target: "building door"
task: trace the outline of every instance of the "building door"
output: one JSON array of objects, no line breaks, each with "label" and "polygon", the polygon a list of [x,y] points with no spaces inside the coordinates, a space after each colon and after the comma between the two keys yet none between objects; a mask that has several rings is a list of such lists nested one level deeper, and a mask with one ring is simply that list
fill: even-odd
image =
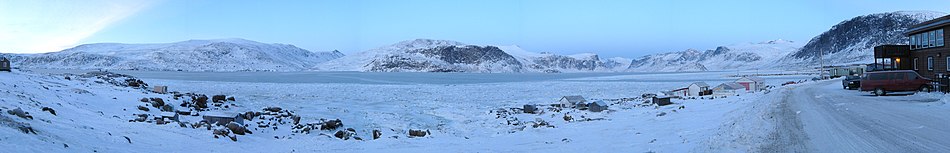
[{"label": "building door", "polygon": [[748,82],[739,82],[739,84],[745,87],[746,91],[747,91],[751,90],[750,85],[750,83]]}]

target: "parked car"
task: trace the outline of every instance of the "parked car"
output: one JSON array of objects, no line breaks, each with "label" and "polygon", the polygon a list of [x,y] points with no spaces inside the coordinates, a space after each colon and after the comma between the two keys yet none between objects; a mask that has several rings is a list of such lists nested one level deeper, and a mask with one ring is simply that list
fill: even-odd
[{"label": "parked car", "polygon": [[861,78],[857,76],[852,76],[848,75],[850,76],[845,76],[845,79],[842,80],[842,84],[844,89],[853,90],[851,89],[856,89],[860,87]]},{"label": "parked car", "polygon": [[912,91],[922,91],[930,88],[929,84],[931,80],[923,77],[914,71],[908,70],[898,70],[894,71],[884,71],[870,72],[866,73],[862,80],[860,82],[860,91],[871,91],[872,94],[880,96],[885,95],[889,92]]}]

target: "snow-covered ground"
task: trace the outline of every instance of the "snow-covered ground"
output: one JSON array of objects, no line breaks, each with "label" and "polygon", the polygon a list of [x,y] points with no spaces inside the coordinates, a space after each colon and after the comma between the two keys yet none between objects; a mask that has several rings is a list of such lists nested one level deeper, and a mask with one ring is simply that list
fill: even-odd
[{"label": "snow-covered ground", "polygon": [[[259,111],[265,107],[277,106],[301,116],[301,123],[314,123],[322,119],[341,119],[345,128],[352,128],[363,141],[338,139],[332,136],[337,130],[313,130],[311,134],[292,133],[282,125],[280,130],[252,128],[253,134],[237,136],[237,142],[226,138],[215,138],[211,131],[201,128],[180,127],[176,124],[159,125],[145,122],[129,122],[139,113],[159,114],[158,109],[145,112],[135,109],[142,97],[159,97],[176,106],[181,102],[166,94],[156,94],[133,88],[96,83],[94,78],[83,79],[26,72],[0,73],[0,108],[4,112],[0,117],[0,146],[14,152],[84,152],[88,151],[111,152],[325,152],[405,152],[414,151],[437,152],[506,152],[519,151],[540,152],[544,151],[561,152],[753,152],[759,150],[774,128],[757,113],[770,113],[768,107],[781,96],[782,86],[773,91],[736,96],[682,100],[674,99],[674,105],[660,107],[639,105],[641,100],[621,101],[615,99],[639,97],[643,94],[682,87],[699,80],[714,85],[735,79],[732,75],[770,72],[629,73],[525,74],[405,73],[310,72],[254,73],[138,72],[136,76],[153,86],[166,85],[173,91],[234,96],[233,107],[222,110],[234,112]],[[596,112],[567,109],[557,111],[549,106],[565,95],[580,95],[593,100],[603,100],[611,105],[608,111]],[[498,113],[500,109],[511,111],[526,104],[539,105],[544,114]],[[808,75],[764,76],[771,86],[782,82],[804,80]],[[33,119],[18,118],[5,112],[18,107],[31,114]],[[430,130],[430,136],[408,138],[408,129]],[[25,134],[14,125],[28,125],[37,133]],[[531,127],[535,120],[547,121],[552,127]],[[383,138],[372,140],[372,130],[380,130]],[[55,109],[58,116],[42,111],[42,106]],[[564,121],[565,114],[573,117],[573,121]],[[512,120],[521,124],[511,126]]]}]

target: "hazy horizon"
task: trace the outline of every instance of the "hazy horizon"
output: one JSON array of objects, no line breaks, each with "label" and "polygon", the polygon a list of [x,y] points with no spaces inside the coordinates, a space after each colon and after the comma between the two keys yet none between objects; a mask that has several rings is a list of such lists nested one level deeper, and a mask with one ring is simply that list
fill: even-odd
[{"label": "hazy horizon", "polygon": [[732,0],[704,2],[671,1],[655,2],[602,1],[594,2],[552,1],[348,1],[341,2],[307,1],[256,2],[252,1],[33,1],[0,1],[0,53],[36,53],[57,51],[87,43],[166,43],[197,39],[239,38],[268,43],[291,44],[314,52],[338,50],[346,55],[402,41],[421,38],[457,41],[470,44],[487,45],[517,45],[531,52],[552,52],[560,54],[596,53],[604,57],[637,57],[649,54],[690,49],[705,50],[722,45],[783,39],[804,43],[842,21],[861,15],[899,11],[940,11],[941,5],[910,5],[919,3],[896,3],[888,1],[845,1],[827,2],[818,0],[770,2]]}]

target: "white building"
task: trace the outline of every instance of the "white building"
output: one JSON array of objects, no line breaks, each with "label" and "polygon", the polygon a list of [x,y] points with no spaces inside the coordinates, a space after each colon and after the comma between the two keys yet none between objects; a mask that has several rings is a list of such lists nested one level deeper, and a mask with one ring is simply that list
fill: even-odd
[{"label": "white building", "polygon": [[738,83],[734,82],[727,82],[719,85],[713,88],[713,95],[721,96],[730,95],[734,95],[740,93],[736,91],[741,91],[745,92],[745,87],[742,85]]},{"label": "white building", "polygon": [[577,95],[573,96],[563,96],[559,101],[562,107],[567,108],[572,108],[578,105],[586,105],[586,99],[584,99],[584,97]]},{"label": "white building", "polygon": [[737,79],[735,82],[743,86],[747,92],[756,92],[765,88],[765,86],[764,79],[757,77],[751,76],[748,76]]},{"label": "white building", "polygon": [[710,87],[709,85],[703,82],[697,82],[690,84],[687,88],[687,96],[702,96],[707,95]]}]

